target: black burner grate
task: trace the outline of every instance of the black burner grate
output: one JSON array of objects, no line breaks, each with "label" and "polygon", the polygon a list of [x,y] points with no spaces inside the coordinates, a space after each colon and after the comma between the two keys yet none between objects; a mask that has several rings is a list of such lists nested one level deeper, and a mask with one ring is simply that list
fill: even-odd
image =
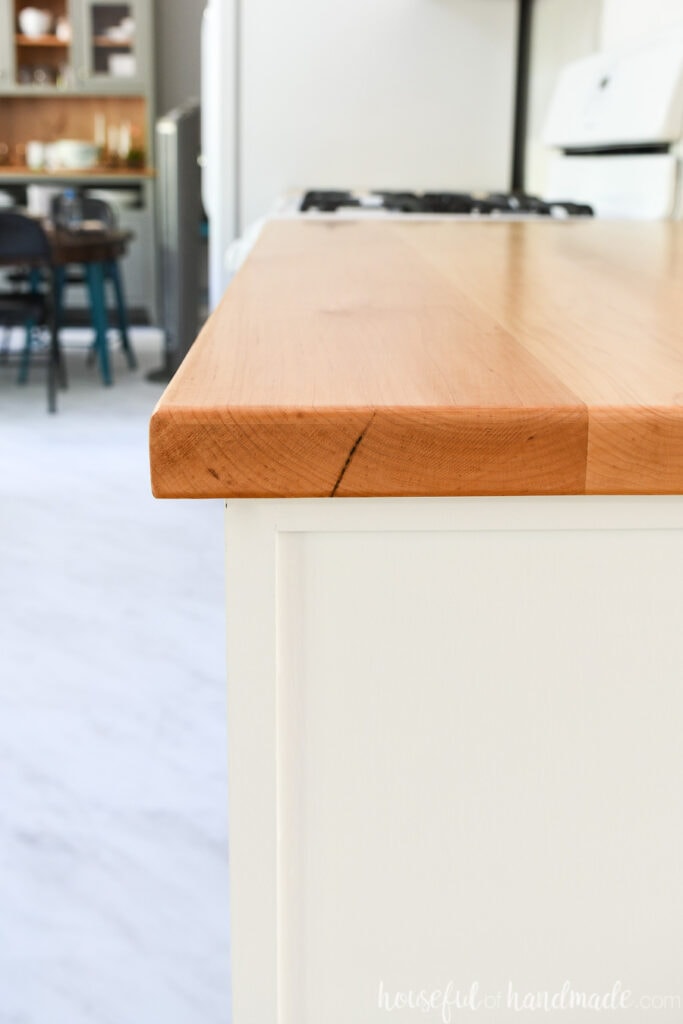
[{"label": "black burner grate", "polygon": [[589,205],[568,201],[546,201],[532,195],[520,193],[417,192],[380,190],[368,194],[369,198],[364,199],[351,191],[335,190],[311,190],[306,193],[300,205],[301,212],[312,210],[329,213],[345,208],[356,208],[383,209],[389,212],[408,214],[463,215],[484,216],[511,215],[523,215],[536,217],[593,216],[593,210]]}]

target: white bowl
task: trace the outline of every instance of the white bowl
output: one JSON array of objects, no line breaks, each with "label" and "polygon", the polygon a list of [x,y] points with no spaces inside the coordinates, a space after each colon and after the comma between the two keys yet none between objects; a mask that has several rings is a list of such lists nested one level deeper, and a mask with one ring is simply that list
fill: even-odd
[{"label": "white bowl", "polygon": [[57,165],[66,169],[90,169],[97,166],[99,158],[98,147],[91,141],[62,139],[53,144],[53,158]]},{"label": "white bowl", "polygon": [[113,26],[106,30],[106,36],[113,42],[127,43],[130,39],[130,34],[123,26]]},{"label": "white bowl", "polygon": [[129,209],[134,208],[140,204],[140,192],[136,189],[117,189],[91,188],[86,190],[86,196],[102,200],[112,206],[122,209]]},{"label": "white bowl", "polygon": [[52,16],[49,11],[31,7],[25,7],[19,12],[18,19],[20,29],[23,34],[32,38],[39,37],[48,33],[52,23]]},{"label": "white bowl", "polygon": [[109,74],[115,77],[133,77],[136,73],[136,59],[134,54],[124,53],[109,54],[108,65]]}]

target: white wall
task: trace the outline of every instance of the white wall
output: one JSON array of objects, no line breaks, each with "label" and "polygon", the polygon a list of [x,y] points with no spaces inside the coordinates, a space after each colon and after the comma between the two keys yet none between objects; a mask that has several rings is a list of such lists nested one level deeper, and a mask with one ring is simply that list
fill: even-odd
[{"label": "white wall", "polygon": [[347,0],[335,5],[313,0],[250,0],[243,4],[242,180],[244,224],[263,214],[277,195],[295,186],[344,187],[363,185],[379,188],[507,188],[510,175],[516,12],[514,0]]},{"label": "white wall", "polygon": [[566,63],[591,53],[600,48],[601,21],[603,12],[603,0],[535,0],[533,11],[532,59],[529,98],[528,138],[526,156],[526,190],[535,193],[544,193],[549,155],[541,141],[541,137],[548,107],[561,69]]},{"label": "white wall", "polygon": [[604,49],[636,43],[641,39],[660,31],[675,23],[683,24],[683,0],[603,0],[603,7],[601,29],[601,42]]}]

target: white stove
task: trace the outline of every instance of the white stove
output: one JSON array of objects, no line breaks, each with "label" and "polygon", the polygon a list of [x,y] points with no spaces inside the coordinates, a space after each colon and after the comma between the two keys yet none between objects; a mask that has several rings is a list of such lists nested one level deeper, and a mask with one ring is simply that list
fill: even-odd
[{"label": "white stove", "polygon": [[562,219],[593,216],[591,205],[563,199],[545,200],[525,193],[440,191],[429,192],[359,189],[310,189],[293,192],[277,200],[267,216],[253,224],[229,246],[226,256],[226,268],[231,276],[238,270],[253,246],[264,224],[273,219],[335,220],[401,219],[405,221],[466,220],[503,221],[537,219]]},{"label": "white stove", "polygon": [[560,77],[545,125],[544,142],[555,150],[548,185],[552,193],[565,192],[594,207],[597,217],[637,219],[680,219],[683,215],[683,22],[664,37],[624,50],[594,54],[568,65]]},{"label": "white stove", "polygon": [[274,218],[337,219],[400,218],[405,220],[472,219],[490,221],[530,219],[563,219],[592,216],[654,219],[683,217],[683,28],[660,40],[621,53],[596,54],[567,66],[559,82],[546,125],[545,142],[556,150],[546,199],[523,193],[489,192],[428,192],[375,189],[309,189],[291,193],[277,200],[267,217],[250,226],[228,249],[225,266],[230,276],[240,267],[267,220]]}]

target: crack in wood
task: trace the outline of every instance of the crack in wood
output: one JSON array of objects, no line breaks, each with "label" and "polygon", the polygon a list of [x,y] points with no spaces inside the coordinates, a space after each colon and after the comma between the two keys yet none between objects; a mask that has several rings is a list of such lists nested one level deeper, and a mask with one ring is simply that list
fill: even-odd
[{"label": "crack in wood", "polygon": [[335,496],[343,478],[353,457],[374,419],[375,413],[373,413],[370,419],[352,446],[331,493],[331,497]]}]

